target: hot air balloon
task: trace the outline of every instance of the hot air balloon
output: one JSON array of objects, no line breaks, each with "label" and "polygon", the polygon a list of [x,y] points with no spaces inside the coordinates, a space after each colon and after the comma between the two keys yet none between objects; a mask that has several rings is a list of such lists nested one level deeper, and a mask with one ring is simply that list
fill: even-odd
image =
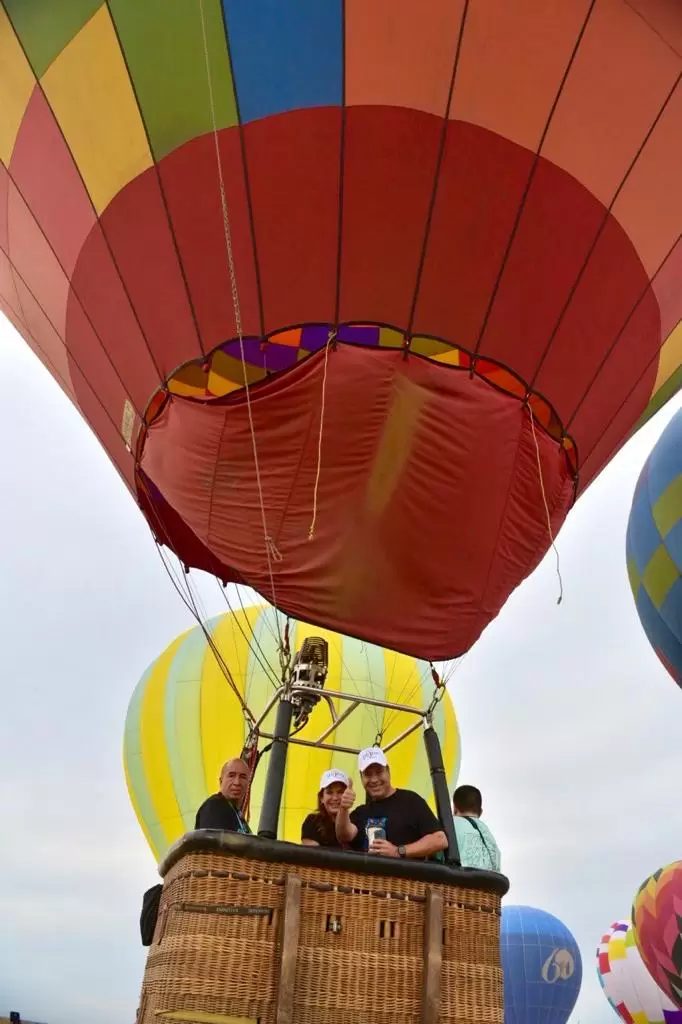
[{"label": "hot air balloon", "polygon": [[654,650],[675,681],[682,686],[682,411],[677,413],[668,425],[646,461],[638,480],[628,523],[626,548],[628,573],[640,621]]},{"label": "hot air balloon", "polygon": [[673,0],[525,0],[344,0],[206,0],[170,5],[157,0],[3,0],[0,4],[0,299],[3,309],[94,430],[142,509],[155,536],[186,564],[255,589],[289,615],[419,657],[444,660],[468,649],[517,585],[537,565],[573,503],[629,436],[678,389],[682,332],[682,198],[677,171],[682,158],[682,12]]},{"label": "hot air balloon", "polygon": [[582,964],[579,949],[573,936],[565,924],[548,912],[528,906],[504,906],[502,915],[501,944],[504,975],[504,1024],[566,1024],[580,992],[582,977]]},{"label": "hot air balloon", "polygon": [[[241,700],[255,717],[262,715],[278,684],[269,665],[277,663],[277,612],[262,605],[228,613],[178,637],[147,669],[133,693],[127,714],[124,747],[124,764],[129,795],[143,831],[157,860],[165,856],[171,844],[193,828],[196,809],[216,789],[220,767],[228,757],[239,755],[247,740],[252,722],[243,713]],[[330,653],[326,689],[419,707],[429,703],[432,682],[429,665],[361,642],[326,632]],[[372,746],[378,736],[389,750],[393,784],[420,792],[434,804],[426,754],[419,728],[395,744],[405,729],[419,725],[419,719],[392,709],[364,704],[328,733],[329,742],[342,747]],[[302,820],[315,806],[320,772],[337,766],[357,780],[357,759],[353,754],[292,743],[287,761],[279,831],[282,838],[298,843]],[[455,712],[447,692],[435,710],[434,723],[442,744],[450,791],[457,781],[461,748]],[[256,828],[261,810],[269,756],[266,752],[257,768],[251,792],[251,813]],[[330,713],[322,706],[296,736],[307,743],[331,724]],[[291,644],[299,646],[308,635],[321,632],[299,623],[291,623]],[[273,727],[274,709],[260,724],[261,733]],[[229,680],[222,668],[229,665]]]},{"label": "hot air balloon", "polygon": [[645,967],[636,945],[634,933],[630,920],[623,920],[613,924],[602,938],[597,950],[597,974],[605,996],[617,1014],[628,1024],[681,1024],[682,1015],[660,989]]},{"label": "hot air balloon", "polygon": [[638,949],[645,964],[656,983],[677,1007],[682,1008],[682,861],[676,861],[654,873],[640,886],[633,903],[632,914],[634,935]]}]

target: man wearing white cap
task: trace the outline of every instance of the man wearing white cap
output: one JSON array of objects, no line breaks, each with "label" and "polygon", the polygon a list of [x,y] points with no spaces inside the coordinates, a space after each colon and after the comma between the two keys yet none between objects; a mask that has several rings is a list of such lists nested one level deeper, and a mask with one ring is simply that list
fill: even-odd
[{"label": "man wearing white cap", "polygon": [[301,838],[302,845],[330,847],[339,849],[342,845],[337,838],[335,828],[335,820],[339,810],[342,795],[349,786],[350,780],[343,772],[336,768],[332,768],[322,773],[319,786],[317,801],[317,811],[307,816],[302,825]]},{"label": "man wearing white cap", "polygon": [[336,835],[339,842],[356,850],[392,857],[414,859],[426,859],[448,848],[447,839],[440,822],[420,795],[410,790],[397,789],[391,785],[390,770],[384,751],[377,747],[363,749],[359,754],[358,765],[368,801],[351,811],[356,797],[350,784],[340,797],[340,807],[336,817]]}]

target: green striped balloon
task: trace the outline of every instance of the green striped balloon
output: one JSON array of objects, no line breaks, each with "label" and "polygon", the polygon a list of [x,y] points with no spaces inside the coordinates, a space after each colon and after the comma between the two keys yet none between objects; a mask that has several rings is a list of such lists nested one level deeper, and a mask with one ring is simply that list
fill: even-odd
[{"label": "green striped balloon", "polygon": [[[137,685],[130,702],[125,726],[124,759],[126,779],[131,802],[151,849],[158,861],[176,839],[193,828],[196,809],[210,793],[217,791],[220,768],[228,758],[239,755],[248,733],[239,702],[199,626],[179,636],[149,667]],[[428,664],[317,627],[291,622],[291,649],[298,649],[307,636],[323,636],[329,644],[329,671],[326,687],[351,696],[361,694],[421,708],[432,699],[434,685]],[[277,612],[267,606],[254,606],[215,618],[206,625],[241,695],[257,717],[273,694],[277,680],[279,660]],[[359,787],[356,756],[290,744],[278,836],[298,842],[303,818],[316,807],[318,781],[323,770],[336,766],[352,776]],[[360,747],[373,744],[379,734],[385,747],[416,719],[405,713],[361,704],[328,738],[340,746]],[[394,785],[417,790],[433,804],[429,772],[420,728],[388,752]],[[460,764],[460,739],[453,705],[447,692],[435,711],[434,724],[441,740],[449,785],[455,786]],[[251,819],[257,824],[262,804],[268,754],[260,762],[252,788]],[[332,720],[324,700],[316,708],[299,738],[315,738]],[[263,730],[273,731],[274,708],[263,723]]]}]

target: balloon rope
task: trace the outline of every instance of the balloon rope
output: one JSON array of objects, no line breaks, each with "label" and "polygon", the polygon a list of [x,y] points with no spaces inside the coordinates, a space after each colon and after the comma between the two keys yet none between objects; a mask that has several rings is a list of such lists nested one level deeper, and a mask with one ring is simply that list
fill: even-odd
[{"label": "balloon rope", "polygon": [[326,403],[326,387],[327,377],[328,355],[330,346],[336,335],[336,329],[330,329],[326,346],[325,347],[325,354],[322,387],[322,399],[321,404],[316,477],[314,488],[313,503],[313,511],[311,523],[308,536],[309,540],[313,540],[317,516],[318,492],[321,470],[323,434],[324,419]]},{"label": "balloon rope", "polygon": [[202,34],[210,110],[217,164],[225,241],[229,270],[236,331],[238,336],[244,380],[247,407],[264,539],[273,603],[277,604],[273,565],[273,561],[282,561],[282,556],[268,530],[262,486],[250,392],[244,348],[243,331],[228,206],[226,196],[216,117],[205,20],[204,0],[199,0]]},{"label": "balloon rope", "polygon": [[535,429],[534,416],[529,404],[527,405],[530,421],[532,435],[535,447],[541,492],[547,520],[547,526],[552,548],[555,554],[556,560],[556,568],[559,585],[559,596],[557,602],[558,605],[562,603],[563,597],[563,584],[560,565],[560,557],[553,533],[549,508],[544,483],[539,447]]}]

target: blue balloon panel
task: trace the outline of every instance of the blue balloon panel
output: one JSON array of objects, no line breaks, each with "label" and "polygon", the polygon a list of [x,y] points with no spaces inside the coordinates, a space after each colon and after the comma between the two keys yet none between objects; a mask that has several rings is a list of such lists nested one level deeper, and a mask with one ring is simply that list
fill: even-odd
[{"label": "blue balloon panel", "polygon": [[582,961],[577,943],[568,928],[554,916],[542,910],[525,906],[509,906],[502,910],[501,945],[504,985],[505,1024],[566,1024],[579,994],[582,978]]}]

